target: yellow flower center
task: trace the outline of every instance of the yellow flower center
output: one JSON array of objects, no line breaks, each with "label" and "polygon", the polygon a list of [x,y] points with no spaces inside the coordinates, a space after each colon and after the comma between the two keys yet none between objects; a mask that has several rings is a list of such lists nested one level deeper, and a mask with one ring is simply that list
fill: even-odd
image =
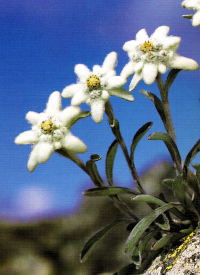
[{"label": "yellow flower center", "polygon": [[95,75],[91,75],[87,80],[87,85],[89,89],[94,89],[100,87],[100,82],[99,77]]},{"label": "yellow flower center", "polygon": [[43,121],[41,124],[41,129],[46,132],[50,132],[52,128],[52,124],[53,124],[51,120],[45,120],[47,121]]},{"label": "yellow flower center", "polygon": [[154,45],[148,41],[146,42],[145,40],[145,43],[141,45],[140,49],[144,52],[146,53],[153,50],[154,49]]}]

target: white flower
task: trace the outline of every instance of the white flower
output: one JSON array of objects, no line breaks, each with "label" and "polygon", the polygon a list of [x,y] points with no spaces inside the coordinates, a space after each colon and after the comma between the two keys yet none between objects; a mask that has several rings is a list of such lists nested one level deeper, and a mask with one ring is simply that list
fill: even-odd
[{"label": "white flower", "polygon": [[184,16],[182,17],[191,18],[192,18],[192,25],[195,27],[200,25],[200,1],[198,0],[184,0],[182,3],[182,7],[185,8],[192,10],[197,10],[197,11],[194,15]]},{"label": "white flower", "polygon": [[70,106],[62,110],[61,100],[61,96],[59,92],[55,90],[50,96],[46,108],[43,113],[38,113],[30,111],[26,114],[26,118],[32,125],[32,130],[26,131],[22,133],[14,139],[17,145],[22,144],[34,144],[31,151],[28,162],[28,168],[29,172],[33,172],[36,167],[39,163],[45,163],[50,157],[52,153],[56,150],[60,149],[66,150],[73,153],[83,153],[87,151],[86,145],[78,138],[72,135],[70,131],[71,126],[79,119],[81,111],[80,107]]},{"label": "white flower", "polygon": [[149,37],[145,29],[141,29],[136,35],[136,40],[132,40],[125,43],[123,47],[124,51],[127,51],[130,59],[130,61],[124,68],[120,75],[127,78],[134,73],[135,74],[131,82],[129,87],[129,91],[132,91],[142,79],[143,79],[146,84],[150,85],[154,82],[158,73],[165,74],[168,68],[172,68],[188,70],[195,70],[199,68],[198,64],[194,60],[184,57],[178,55],[176,51],[181,40],[179,37],[171,36],[167,36],[170,28],[166,26],[162,26],[157,28],[153,34]]},{"label": "white flower", "polygon": [[126,84],[126,78],[120,76],[116,76],[115,68],[117,60],[117,52],[112,52],[108,54],[103,63],[102,67],[98,65],[93,66],[93,71],[90,71],[84,64],[79,64],[75,66],[75,72],[79,79],[78,83],[67,86],[63,91],[62,94],[63,97],[68,98],[72,97],[71,104],[74,105],[79,105],[84,102],[91,106],[91,114],[93,119],[96,123],[100,123],[102,120],[106,102],[112,94],[114,95],[130,101],[134,101],[133,96],[121,87]]}]

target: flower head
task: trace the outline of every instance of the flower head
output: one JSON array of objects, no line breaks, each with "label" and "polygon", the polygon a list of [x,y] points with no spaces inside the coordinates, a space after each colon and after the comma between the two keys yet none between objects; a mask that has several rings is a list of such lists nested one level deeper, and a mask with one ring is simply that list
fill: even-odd
[{"label": "flower head", "polygon": [[126,78],[120,76],[116,76],[116,73],[114,69],[117,61],[117,53],[111,52],[105,59],[102,66],[96,65],[93,67],[93,71],[90,71],[84,64],[79,64],[75,66],[75,72],[79,79],[77,84],[73,84],[68,86],[63,90],[62,95],[63,97],[68,98],[72,97],[71,104],[75,106],[85,102],[87,104],[91,106],[91,114],[93,119],[96,123],[100,123],[102,120],[106,102],[112,94],[114,95],[130,101],[134,101],[133,96],[121,87],[126,84]]},{"label": "flower head", "polygon": [[61,94],[57,91],[51,94],[48,101],[46,109],[42,113],[38,113],[30,111],[26,114],[26,118],[32,125],[32,130],[26,131],[22,133],[15,138],[15,144],[33,144],[32,150],[28,162],[28,168],[29,172],[33,171],[39,163],[45,163],[50,157],[53,152],[60,149],[68,152],[77,153],[83,153],[87,151],[86,145],[78,138],[72,135],[70,131],[71,126],[80,118],[81,114],[81,109],[78,107],[70,106],[62,110],[61,101]]},{"label": "flower head", "polygon": [[193,15],[185,15],[182,17],[191,18],[192,20],[192,25],[195,27],[200,25],[200,1],[198,0],[184,0],[182,3],[182,7],[185,8],[192,10],[196,10],[197,12]]},{"label": "flower head", "polygon": [[124,68],[120,75],[127,78],[134,73],[135,74],[130,84],[129,91],[132,91],[137,85],[142,78],[146,84],[150,85],[154,82],[158,73],[165,74],[168,68],[174,68],[188,70],[194,70],[198,69],[198,64],[194,60],[187,58],[179,56],[176,51],[181,40],[179,37],[171,36],[167,36],[170,28],[166,26],[162,26],[157,28],[153,34],[149,37],[145,29],[140,30],[136,35],[136,40],[132,40],[125,43],[123,47],[124,51],[127,51],[130,59],[130,61]]}]

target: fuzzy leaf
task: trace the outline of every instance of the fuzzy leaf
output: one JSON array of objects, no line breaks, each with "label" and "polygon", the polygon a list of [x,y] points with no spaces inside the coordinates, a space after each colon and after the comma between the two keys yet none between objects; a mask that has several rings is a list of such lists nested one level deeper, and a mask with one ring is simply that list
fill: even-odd
[{"label": "fuzzy leaf", "polygon": [[113,169],[114,161],[116,153],[118,146],[118,142],[119,141],[115,140],[114,141],[109,148],[107,153],[106,160],[106,174],[108,182],[110,186],[113,186]]},{"label": "fuzzy leaf", "polygon": [[156,250],[162,248],[167,245],[174,236],[176,234],[167,234],[167,235],[158,240],[152,247],[152,250]]},{"label": "fuzzy leaf", "polygon": [[165,205],[163,204],[167,204],[165,202],[153,196],[149,195],[139,195],[137,196],[132,198],[133,201],[145,202],[150,203],[156,204],[160,206]]},{"label": "fuzzy leaf", "polygon": [[140,265],[141,264],[142,256],[141,258],[141,253],[138,246],[137,246],[133,249],[132,254],[132,260],[136,265]]},{"label": "fuzzy leaf", "polygon": [[155,132],[148,136],[149,141],[150,140],[160,140],[164,141],[165,144],[171,156],[174,163],[175,165],[177,160],[180,164],[181,163],[181,159],[180,154],[176,145],[172,138],[167,134],[160,132]]},{"label": "fuzzy leaf", "polygon": [[163,109],[163,105],[160,99],[154,94],[145,90],[140,90],[140,93],[149,99],[153,102],[156,108],[156,109],[160,116],[164,124],[165,124],[166,120],[165,114]]},{"label": "fuzzy leaf", "polygon": [[119,219],[108,225],[99,231],[90,239],[89,240],[85,245],[81,253],[81,262],[87,261],[86,260],[91,252],[98,243],[98,241],[104,237],[111,229],[120,223],[126,221],[121,219]]},{"label": "fuzzy leaf", "polygon": [[101,176],[100,177],[96,164],[94,163],[102,158],[97,154],[93,154],[92,156],[91,154],[90,160],[86,162],[86,167],[89,172],[91,178],[94,184],[99,187],[103,185],[104,184],[102,179]]},{"label": "fuzzy leaf", "polygon": [[[139,195],[137,196],[132,198],[132,200],[137,201],[149,203],[153,204],[157,204],[157,205],[161,206],[167,203],[163,201],[158,198],[154,197],[155,196],[145,195]],[[185,218],[185,217],[177,208],[173,208],[168,211],[172,212],[175,215],[182,220],[186,219]],[[169,179],[171,184],[172,185],[174,181],[173,179]]]},{"label": "fuzzy leaf", "polygon": [[160,215],[155,221],[155,224],[159,226],[161,229],[166,230],[170,230],[170,224],[168,219],[165,214]]},{"label": "fuzzy leaf", "polygon": [[[139,195],[133,198],[134,202],[135,201],[145,202],[151,204],[156,204],[160,206],[164,205],[167,203],[153,196],[147,195]],[[167,218],[167,217],[163,214],[157,218],[155,222],[161,229],[165,230],[169,230],[170,228],[169,222]]]},{"label": "fuzzy leaf", "polygon": [[186,157],[184,165],[184,170],[187,169],[187,168],[190,164],[193,159],[200,150],[200,138],[197,142],[192,148]]},{"label": "fuzzy leaf", "polygon": [[194,15],[193,14],[189,14],[187,15],[182,15],[182,17],[188,19],[192,19]]},{"label": "fuzzy leaf", "polygon": [[196,170],[196,176],[198,180],[199,184],[199,188],[200,186],[200,164],[192,164],[192,165]]},{"label": "fuzzy leaf", "polygon": [[199,197],[200,197],[200,184],[199,184],[197,176],[195,175],[194,174],[191,170],[191,169],[188,168],[187,171],[187,181],[190,187],[195,191],[195,195]]},{"label": "fuzzy leaf", "polygon": [[116,89],[111,89],[111,94],[120,98],[124,99],[128,101],[134,101],[134,97],[130,94],[131,93],[126,90],[127,89],[121,88],[114,88]]},{"label": "fuzzy leaf", "polygon": [[100,188],[95,188],[89,189],[84,192],[83,191],[83,195],[88,196],[109,196],[123,194],[127,194],[138,195],[138,192],[132,190],[127,188],[119,187],[98,187]]},{"label": "fuzzy leaf", "polygon": [[164,93],[168,93],[170,88],[178,74],[181,70],[182,69],[172,69],[169,73],[167,77],[167,79],[164,86]]},{"label": "fuzzy leaf", "polygon": [[141,265],[142,261],[143,256],[144,258],[144,253],[148,251],[146,250],[150,250],[150,245],[148,248],[148,244],[151,239],[157,232],[154,230],[152,230],[152,231],[142,238],[141,239],[139,242],[138,246],[136,248],[138,249],[138,255],[137,252],[136,254],[137,250],[134,249],[132,254],[132,258],[133,262],[137,265]]},{"label": "fuzzy leaf", "polygon": [[139,129],[134,136],[131,147],[131,151],[130,158],[132,161],[133,162],[134,155],[135,149],[138,143],[141,139],[151,127],[153,123],[152,122],[148,122]]},{"label": "fuzzy leaf", "polygon": [[182,175],[179,175],[178,177],[174,179],[173,184],[173,190],[174,194],[182,204],[186,204],[186,200],[185,193],[187,189],[187,187],[186,183],[183,179]]},{"label": "fuzzy leaf", "polygon": [[156,209],[148,215],[141,220],[133,229],[128,238],[125,247],[125,253],[127,253],[131,251],[137,244],[145,231],[149,226],[159,215],[168,210],[178,205],[178,203],[168,203],[170,204],[166,204]]}]

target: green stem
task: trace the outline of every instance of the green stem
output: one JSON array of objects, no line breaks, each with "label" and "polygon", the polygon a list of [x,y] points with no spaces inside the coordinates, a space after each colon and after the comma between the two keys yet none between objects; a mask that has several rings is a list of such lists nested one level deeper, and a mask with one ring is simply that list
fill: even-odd
[{"label": "green stem", "polygon": [[121,147],[128,165],[133,178],[139,190],[142,194],[145,194],[145,192],[141,184],[140,183],[139,177],[136,170],[134,165],[132,162],[130,157],[125,143],[120,131],[119,125],[118,121],[114,118],[114,114],[112,108],[112,107],[109,101],[107,101],[105,105],[105,111],[109,119],[109,123],[111,127],[112,131],[115,136]]},{"label": "green stem", "polygon": [[[172,120],[172,118],[170,110],[170,105],[168,97],[169,89],[172,83],[172,81],[167,84],[169,85],[163,85],[163,83],[162,78],[160,73],[159,72],[156,78],[156,82],[160,92],[163,109],[165,116],[165,121],[163,121],[163,123],[168,135],[172,138],[176,145],[176,134]],[[182,172],[182,168],[180,160],[176,158],[175,161],[175,165],[177,169],[177,174],[179,174]],[[175,79],[174,77],[173,81]]]},{"label": "green stem", "polygon": [[165,90],[164,87],[162,79],[160,72],[157,76],[156,81],[157,84],[160,92],[162,104],[163,104],[163,110],[165,114],[166,121],[165,121],[164,125],[167,132],[171,137],[174,141],[176,144],[176,135],[170,111],[170,105],[168,97],[168,91]]}]

